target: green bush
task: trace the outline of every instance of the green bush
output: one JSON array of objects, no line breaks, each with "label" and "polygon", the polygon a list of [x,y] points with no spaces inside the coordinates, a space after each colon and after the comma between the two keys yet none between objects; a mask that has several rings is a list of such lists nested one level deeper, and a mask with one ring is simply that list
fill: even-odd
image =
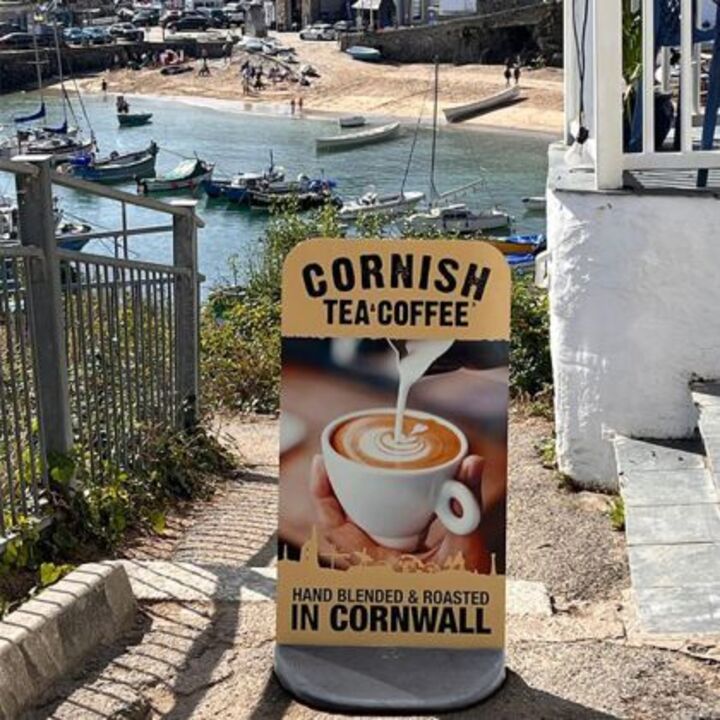
[{"label": "green bush", "polygon": [[215,289],[203,311],[201,330],[201,344],[203,400],[213,410],[270,413],[278,411],[281,362],[281,335],[280,331],[282,267],[286,256],[298,243],[311,237],[340,237],[341,231],[334,208],[327,206],[314,215],[299,215],[293,203],[276,208],[261,244],[260,252],[251,254],[243,267],[235,258],[235,274],[244,276],[243,287],[221,286]]},{"label": "green bush", "polygon": [[[342,234],[336,211],[328,206],[315,215],[300,216],[294,206],[276,208],[258,253],[251,254],[243,266],[233,259],[234,275],[243,277],[243,286],[222,286],[215,289],[204,309],[202,324],[202,372],[204,401],[214,410],[272,413],[278,410],[281,362],[280,305],[282,268],[285,257],[299,242],[311,237],[338,237]],[[513,278],[512,305],[510,386],[513,397],[530,401],[542,415],[549,412],[552,389],[552,371],[549,346],[549,322],[547,294],[533,285],[531,277],[521,276]],[[358,228],[360,236],[379,236],[384,220],[371,217]]]},{"label": "green bush", "polygon": [[531,400],[549,396],[552,389],[552,367],[549,338],[549,309],[547,292],[534,286],[531,276],[517,276],[513,280],[510,358],[510,389],[513,397]]}]

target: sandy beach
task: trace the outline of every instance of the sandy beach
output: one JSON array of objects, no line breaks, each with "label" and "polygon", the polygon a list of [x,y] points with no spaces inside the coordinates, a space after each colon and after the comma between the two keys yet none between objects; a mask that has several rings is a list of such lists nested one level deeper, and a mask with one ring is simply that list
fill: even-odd
[{"label": "sandy beach", "polygon": [[[237,110],[257,110],[283,114],[290,114],[290,100],[302,97],[305,115],[342,115],[353,114],[416,121],[421,114],[424,121],[431,121],[433,66],[424,64],[394,65],[357,62],[339,50],[335,42],[304,42],[296,34],[284,33],[279,36],[284,45],[296,48],[300,64],[311,64],[320,75],[312,79],[310,87],[302,87],[296,82],[282,82],[244,96],[239,70],[246,58],[258,65],[259,57],[236,49],[230,64],[223,60],[210,60],[210,77],[198,77],[199,62],[195,62],[194,72],[175,76],[162,76],[158,69],[111,71],[78,81],[86,92],[100,92],[103,77],[108,83],[108,91],[113,94],[164,96],[212,105],[212,100],[222,101],[217,106],[232,106]],[[562,131],[563,113],[563,82],[561,70],[548,68],[534,71],[524,70],[520,82],[522,101],[463,123],[462,127],[488,127],[537,132],[559,135]],[[439,108],[472,102],[492,94],[506,87],[502,67],[488,65],[440,66]],[[272,61],[264,61],[267,70]]]}]

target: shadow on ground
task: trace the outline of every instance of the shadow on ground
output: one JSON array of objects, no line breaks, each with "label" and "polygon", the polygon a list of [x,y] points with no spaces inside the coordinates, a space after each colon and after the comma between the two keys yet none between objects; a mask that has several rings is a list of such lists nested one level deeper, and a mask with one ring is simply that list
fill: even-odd
[{"label": "shadow on ground", "polygon": [[[497,720],[615,720],[617,716],[601,712],[531,687],[517,673],[509,672],[506,682],[498,692],[485,702],[463,711],[444,714],[440,717],[456,720],[476,720],[480,715]],[[281,720],[293,702],[292,698],[281,686],[274,674],[270,674],[261,697],[250,716],[250,720]]]}]

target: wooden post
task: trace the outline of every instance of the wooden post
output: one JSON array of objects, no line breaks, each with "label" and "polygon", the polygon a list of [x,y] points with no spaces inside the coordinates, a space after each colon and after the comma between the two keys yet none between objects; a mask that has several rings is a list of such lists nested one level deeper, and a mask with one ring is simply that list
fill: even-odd
[{"label": "wooden post", "polygon": [[42,260],[28,260],[28,303],[30,332],[36,353],[38,407],[40,427],[46,452],[67,455],[72,450],[73,440],[65,334],[61,275],[56,243],[49,156],[15,156],[14,162],[31,164],[39,170],[36,175],[16,174],[20,236],[22,245],[39,249],[42,253]]},{"label": "wooden post", "polygon": [[197,243],[197,226],[194,212],[197,201],[180,200],[171,203],[176,206],[185,207],[189,210],[188,215],[174,215],[173,220],[173,265],[188,271],[176,277],[175,317],[176,393],[178,401],[179,415],[178,422],[186,429],[191,429],[196,425],[199,397],[199,295]]},{"label": "wooden post", "polygon": [[596,146],[596,189],[620,189],[623,184],[623,85],[622,62],[622,0],[602,0],[595,3],[594,32],[594,54],[593,63],[595,82],[594,122]]}]

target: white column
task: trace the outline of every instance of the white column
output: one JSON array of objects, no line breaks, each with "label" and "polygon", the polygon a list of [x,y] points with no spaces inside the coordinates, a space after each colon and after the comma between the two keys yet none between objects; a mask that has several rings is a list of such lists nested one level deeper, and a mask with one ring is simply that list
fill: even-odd
[{"label": "white column", "polygon": [[596,101],[594,106],[596,150],[596,189],[617,189],[622,187],[623,181],[623,86],[622,63],[622,0],[599,0],[595,5],[594,41],[595,55],[594,69]]}]

